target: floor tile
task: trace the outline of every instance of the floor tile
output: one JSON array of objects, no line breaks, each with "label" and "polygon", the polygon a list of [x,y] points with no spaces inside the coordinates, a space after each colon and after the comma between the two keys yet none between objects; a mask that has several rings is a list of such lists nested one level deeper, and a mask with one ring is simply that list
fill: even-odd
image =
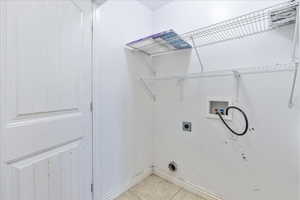
[{"label": "floor tile", "polygon": [[176,195],[176,193],[180,191],[181,189],[180,187],[166,181],[157,176],[153,175],[146,179],[141,183],[132,188],[130,191],[136,195],[142,200],[169,200]]},{"label": "floor tile", "polygon": [[140,200],[138,197],[130,192],[127,192],[121,195],[121,196],[114,200]]},{"label": "floor tile", "polygon": [[185,190],[181,190],[181,191],[176,194],[176,196],[171,200],[205,200],[205,199],[201,197],[189,192]]}]

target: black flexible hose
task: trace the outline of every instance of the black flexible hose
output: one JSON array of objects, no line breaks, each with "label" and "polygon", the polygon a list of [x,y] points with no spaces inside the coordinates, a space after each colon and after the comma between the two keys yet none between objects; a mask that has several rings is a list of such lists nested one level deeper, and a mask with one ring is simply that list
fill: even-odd
[{"label": "black flexible hose", "polygon": [[231,109],[235,109],[241,112],[245,120],[246,124],[244,131],[240,133],[234,131],[226,122],[221,114],[221,113],[218,112],[216,113],[228,129],[234,134],[238,136],[243,136],[247,133],[249,125],[248,119],[247,116],[243,110],[235,106],[231,106],[227,107],[225,112],[226,114],[227,115],[228,115],[228,111]]}]

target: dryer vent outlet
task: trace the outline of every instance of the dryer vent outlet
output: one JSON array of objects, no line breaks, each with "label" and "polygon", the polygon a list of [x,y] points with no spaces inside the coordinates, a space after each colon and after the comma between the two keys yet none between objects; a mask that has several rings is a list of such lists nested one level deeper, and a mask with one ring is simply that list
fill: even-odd
[{"label": "dryer vent outlet", "polygon": [[169,163],[168,167],[171,172],[176,172],[178,168],[176,162],[173,161]]}]

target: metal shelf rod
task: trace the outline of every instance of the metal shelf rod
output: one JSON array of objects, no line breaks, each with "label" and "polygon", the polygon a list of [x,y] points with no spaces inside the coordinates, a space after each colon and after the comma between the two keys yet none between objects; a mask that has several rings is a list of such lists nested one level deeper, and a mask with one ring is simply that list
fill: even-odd
[{"label": "metal shelf rod", "polygon": [[199,73],[192,73],[184,75],[176,75],[166,76],[156,77],[152,78],[152,77],[147,78],[143,78],[143,80],[148,81],[158,81],[171,80],[190,79],[205,78],[214,77],[218,77],[235,76],[237,72],[238,73],[242,75],[253,74],[263,74],[267,73],[286,72],[292,72],[296,70],[296,68],[294,67],[282,67],[274,68],[276,67],[268,68],[265,67],[261,69],[255,68],[241,68],[226,70],[221,70],[211,71]]}]

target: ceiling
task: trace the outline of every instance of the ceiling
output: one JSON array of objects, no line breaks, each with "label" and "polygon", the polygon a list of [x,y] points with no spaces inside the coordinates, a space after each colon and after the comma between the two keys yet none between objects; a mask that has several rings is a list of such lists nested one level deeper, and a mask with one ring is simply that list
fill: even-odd
[{"label": "ceiling", "polygon": [[[155,10],[168,3],[174,0],[137,0],[139,1],[147,7],[151,9],[151,10]],[[103,3],[108,0],[91,0],[93,1],[97,4],[99,5],[103,4]],[[124,0],[120,0],[122,1]]]},{"label": "ceiling", "polygon": [[[155,10],[174,0],[137,0],[139,1],[152,10]],[[274,1],[279,1],[284,2],[288,0],[271,0]],[[251,2],[252,1],[262,1],[260,0],[247,0]],[[246,1],[244,0],[232,0],[235,1]],[[204,1],[211,1],[209,0],[201,0]],[[218,1],[225,1],[223,0],[215,0]],[[264,1],[268,1],[270,0],[266,0]]]},{"label": "ceiling", "polygon": [[139,0],[139,1],[152,10],[155,10],[168,3],[174,0]]},{"label": "ceiling", "polygon": [[[174,0],[136,0],[139,1],[147,7],[151,9],[151,10],[155,10]],[[107,0],[92,0],[95,2],[100,5],[106,1]],[[261,1],[259,0],[247,0],[250,1]],[[245,1],[243,0],[234,0],[237,1]],[[284,0],[277,0],[279,1],[286,1]],[[208,0],[202,0],[205,1],[210,1]],[[225,1],[223,0],[218,0],[221,1]],[[121,0],[119,1],[123,1],[125,0]],[[276,1],[276,0],[272,0],[275,1]]]}]

